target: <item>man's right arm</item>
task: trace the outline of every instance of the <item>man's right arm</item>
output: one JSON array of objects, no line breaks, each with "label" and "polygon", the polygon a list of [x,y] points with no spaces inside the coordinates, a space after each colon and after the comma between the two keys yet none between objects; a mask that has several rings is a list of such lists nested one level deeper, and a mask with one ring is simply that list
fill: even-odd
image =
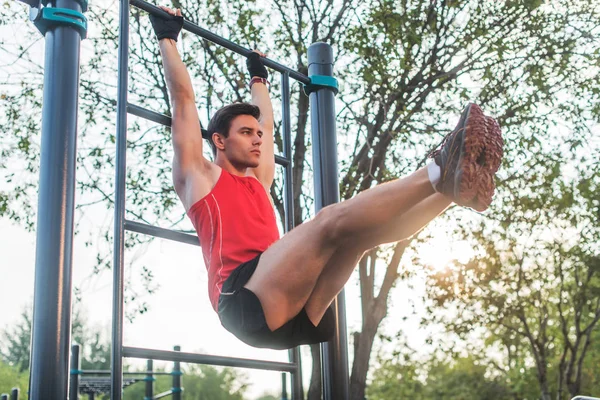
[{"label": "man's right arm", "polygon": [[208,193],[212,187],[213,165],[203,155],[203,147],[200,122],[199,121],[191,79],[185,65],[182,61],[176,46],[176,41],[171,38],[163,38],[159,42],[165,76],[171,102],[172,114],[172,121],[171,130],[174,149],[173,172],[173,178],[175,189],[187,210],[198,200]]}]

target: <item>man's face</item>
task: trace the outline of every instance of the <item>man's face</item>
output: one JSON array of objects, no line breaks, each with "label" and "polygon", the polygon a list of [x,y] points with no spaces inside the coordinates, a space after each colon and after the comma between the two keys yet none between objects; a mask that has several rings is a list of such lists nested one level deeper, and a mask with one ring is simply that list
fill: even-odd
[{"label": "man's face", "polygon": [[225,148],[224,151],[227,158],[234,166],[239,167],[254,168],[258,166],[261,157],[262,131],[259,123],[252,115],[240,115],[235,118],[232,121],[228,137],[224,139]]}]

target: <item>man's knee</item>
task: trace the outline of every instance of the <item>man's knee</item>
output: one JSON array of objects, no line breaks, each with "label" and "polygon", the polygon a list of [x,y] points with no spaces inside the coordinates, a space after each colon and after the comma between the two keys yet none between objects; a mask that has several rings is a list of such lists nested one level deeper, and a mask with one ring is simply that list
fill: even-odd
[{"label": "man's knee", "polygon": [[325,207],[319,211],[315,217],[314,222],[319,226],[319,230],[323,244],[329,244],[333,246],[336,246],[347,238],[343,228],[344,227],[342,219],[343,217],[343,208],[337,203]]}]

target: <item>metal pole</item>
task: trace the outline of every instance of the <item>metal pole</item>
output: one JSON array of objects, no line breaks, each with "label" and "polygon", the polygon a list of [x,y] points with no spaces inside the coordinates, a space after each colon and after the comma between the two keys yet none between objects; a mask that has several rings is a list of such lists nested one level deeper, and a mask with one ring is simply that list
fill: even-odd
[{"label": "metal pole", "polygon": [[145,400],[152,400],[154,395],[153,391],[154,387],[154,379],[155,379],[152,372],[153,372],[153,360],[147,360],[147,374],[145,380]]},{"label": "metal pole", "polygon": [[[292,148],[291,129],[290,96],[289,73],[281,73],[282,114],[283,154],[286,159],[290,160],[289,164],[285,166],[284,179],[285,193],[284,197],[285,217],[285,231],[288,232],[294,228],[294,205],[293,182]],[[302,372],[300,366],[301,361],[299,347],[288,350],[289,361],[298,365],[297,371],[291,374],[291,395],[293,400],[299,400],[304,399],[302,380]]]},{"label": "metal pole", "polygon": [[1,394],[0,396],[0,400],[9,400],[8,396],[10,395],[7,394]]},{"label": "metal pole", "polygon": [[20,392],[18,388],[13,388],[11,392],[11,400],[19,400],[19,392]]},{"label": "metal pole", "polygon": [[281,373],[282,385],[282,391],[281,400],[288,400],[287,393],[287,384],[286,373]]},{"label": "metal pole", "polygon": [[[39,193],[37,228],[34,297],[34,309],[32,325],[29,390],[29,398],[33,400],[44,399],[67,399],[69,372],[69,351],[71,330],[72,252],[74,209],[78,95],[81,33],[74,27],[67,25],[56,25],[46,30],[45,37],[46,44],[42,120]],[[73,10],[82,13],[82,6],[75,0],[52,0],[48,6]]]},{"label": "metal pole", "polygon": [[[315,208],[317,212],[322,208],[328,205],[339,202],[339,191],[336,128],[335,97],[333,90],[322,88],[310,94],[310,104],[313,150],[315,198]],[[322,358],[323,400],[344,400],[349,399],[348,357],[344,291],[342,291],[333,303],[336,319],[336,329],[334,338],[330,341],[321,345]],[[325,43],[317,42],[309,46],[308,53],[308,75],[333,76],[333,54],[331,46]]]},{"label": "metal pole", "polygon": [[123,373],[123,366],[122,362],[124,290],[124,240],[126,161],[127,110],[128,78],[129,25],[129,17],[130,13],[128,0],[120,0],[118,74],[116,148],[115,197],[113,273],[112,339],[111,360],[111,400],[120,400],[122,396]]},{"label": "metal pole", "polygon": [[[175,361],[174,363],[172,375],[172,393],[173,391],[172,398],[174,400],[181,400],[182,396],[181,379],[182,374],[179,361]],[[181,351],[181,346],[174,346],[174,351]]]},{"label": "metal pole", "polygon": [[78,400],[80,380],[81,373],[80,370],[80,345],[76,344],[71,346],[71,377],[69,389],[69,400]]}]

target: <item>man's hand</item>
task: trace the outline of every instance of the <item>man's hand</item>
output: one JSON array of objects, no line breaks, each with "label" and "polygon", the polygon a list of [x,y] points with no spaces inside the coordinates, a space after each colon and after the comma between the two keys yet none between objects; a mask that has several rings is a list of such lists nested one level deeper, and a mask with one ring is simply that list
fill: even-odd
[{"label": "man's hand", "polygon": [[261,57],[266,56],[255,49],[246,60],[246,64],[251,78],[256,77],[260,77],[266,79],[268,78],[268,72],[263,63]]},{"label": "man's hand", "polygon": [[151,14],[150,16],[150,20],[156,35],[159,41],[166,38],[176,41],[179,34],[183,26],[183,18],[180,9],[172,9],[162,6],[159,7],[173,16],[167,19],[155,16]]}]

